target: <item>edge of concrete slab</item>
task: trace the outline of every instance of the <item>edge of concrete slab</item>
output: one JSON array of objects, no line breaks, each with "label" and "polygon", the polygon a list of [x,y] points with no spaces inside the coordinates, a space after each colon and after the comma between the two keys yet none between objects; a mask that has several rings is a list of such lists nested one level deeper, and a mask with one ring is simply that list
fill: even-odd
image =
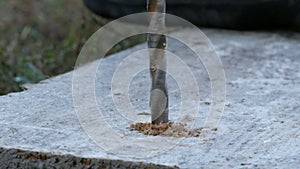
[{"label": "edge of concrete slab", "polygon": [[141,162],[137,162],[118,160],[99,158],[84,158],[71,155],[54,154],[49,152],[39,152],[21,149],[0,147],[0,168],[20,168],[20,167],[24,169],[29,168],[89,168],[114,168],[119,169],[117,168],[137,169],[135,168],[142,169],[180,169],[176,166],[168,166],[150,163]]}]

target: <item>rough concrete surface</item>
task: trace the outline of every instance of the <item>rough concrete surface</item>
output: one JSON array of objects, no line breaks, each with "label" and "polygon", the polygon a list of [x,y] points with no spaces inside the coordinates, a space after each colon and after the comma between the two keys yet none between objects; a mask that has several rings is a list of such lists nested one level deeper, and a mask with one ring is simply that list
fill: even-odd
[{"label": "rough concrete surface", "polygon": [[[125,161],[118,168],[126,168],[129,162],[143,162],[145,168],[149,166],[156,168],[163,167],[153,165],[177,166],[181,168],[298,168],[300,164],[300,59],[300,34],[281,32],[268,33],[264,32],[242,32],[206,29],[204,32],[212,42],[223,63],[226,75],[226,82],[227,95],[224,112],[217,130],[208,138],[162,138],[166,141],[177,141],[176,146],[150,157],[136,158],[114,154],[114,150],[99,146],[83,130],[76,115],[72,95],[72,72],[48,79],[35,85],[28,85],[26,91],[18,93],[13,93],[0,97],[0,132],[1,160],[0,169],[9,166],[25,165],[40,168],[47,167],[42,163],[33,163],[21,162],[28,157],[22,156],[23,151],[47,152],[51,154],[71,155],[80,158],[93,158],[100,159],[98,168],[107,160],[111,164],[119,160]],[[138,137],[152,140],[158,136],[144,136],[136,132],[132,132],[127,128],[133,121],[119,113],[111,98],[113,96],[122,96],[123,92],[111,94],[111,81],[115,70],[126,56],[145,48],[144,44],[103,59],[101,63],[101,71],[97,71],[95,93],[98,109],[105,113],[101,116],[112,129],[124,137]],[[196,127],[202,126],[210,106],[210,79],[203,65],[199,64],[194,53],[186,49],[184,45],[175,40],[169,39],[168,50],[181,58],[196,75],[199,91],[197,103],[200,107],[198,114],[194,118]],[[129,87],[129,98],[133,107],[140,111],[150,112],[148,103],[150,84],[147,70],[139,72],[131,81]],[[170,120],[175,121],[183,121],[189,119],[178,119],[181,96],[176,81],[169,75],[168,84],[170,99]],[[55,160],[48,160],[49,167],[66,168],[76,167],[80,168],[78,160],[67,167],[68,162],[55,166]],[[193,37],[194,30],[186,29],[174,33],[179,35]],[[146,121],[151,119],[147,116],[132,116],[140,121]],[[164,142],[150,142],[149,146],[160,144],[164,146]],[[116,144],[118,140],[110,140],[112,145]],[[143,60],[138,54],[134,59]],[[189,108],[182,113],[190,114]],[[143,149],[137,149],[136,153],[143,152]],[[183,100],[183,102],[192,102],[196,100]],[[81,69],[88,69],[89,64]],[[87,117],[91,110],[87,109]],[[99,133],[103,129],[99,125]],[[137,142],[134,146],[142,146]],[[20,152],[14,149],[23,149]],[[129,67],[139,66],[134,64]],[[83,107],[87,103],[83,102]]]},{"label": "rough concrete surface", "polygon": [[0,148],[0,162],[1,168],[20,168],[24,169],[43,168],[100,168],[98,169],[107,168],[112,168],[121,169],[125,168],[136,169],[154,169],[158,168],[165,169],[173,169],[178,167],[170,167],[161,165],[139,162],[133,162],[127,161],[106,159],[96,158],[86,158],[78,157],[71,155],[65,155],[49,153],[41,152],[35,152],[26,150],[16,149],[10,149]]}]

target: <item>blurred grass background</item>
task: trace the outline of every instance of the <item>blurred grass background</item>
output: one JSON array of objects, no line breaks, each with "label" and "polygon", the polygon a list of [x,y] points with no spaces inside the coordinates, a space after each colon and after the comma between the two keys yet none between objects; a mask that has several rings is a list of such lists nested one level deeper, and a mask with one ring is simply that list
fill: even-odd
[{"label": "blurred grass background", "polygon": [[[35,83],[47,78],[72,70],[77,57],[83,45],[90,36],[103,25],[107,23],[107,19],[97,17],[85,8],[81,0],[2,0],[0,3],[0,95],[6,94],[12,92],[22,91],[22,84],[27,83]],[[121,42],[112,49],[109,53],[113,53],[145,41],[145,38],[140,36],[127,39]]]}]

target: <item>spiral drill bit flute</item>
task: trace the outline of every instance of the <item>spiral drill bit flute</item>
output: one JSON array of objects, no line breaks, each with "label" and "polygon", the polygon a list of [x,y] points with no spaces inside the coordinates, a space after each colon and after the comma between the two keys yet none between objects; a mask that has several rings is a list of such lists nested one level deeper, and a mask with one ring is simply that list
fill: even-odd
[{"label": "spiral drill bit flute", "polygon": [[149,28],[150,32],[148,35],[148,47],[150,62],[150,72],[152,80],[152,84],[151,89],[150,98],[151,120],[153,124],[168,123],[168,94],[166,84],[166,71],[167,65],[165,53],[166,45],[166,39],[165,35],[153,33],[154,32],[160,31],[165,29],[165,24],[166,0],[148,0],[147,6],[148,12],[152,12],[151,17]]}]

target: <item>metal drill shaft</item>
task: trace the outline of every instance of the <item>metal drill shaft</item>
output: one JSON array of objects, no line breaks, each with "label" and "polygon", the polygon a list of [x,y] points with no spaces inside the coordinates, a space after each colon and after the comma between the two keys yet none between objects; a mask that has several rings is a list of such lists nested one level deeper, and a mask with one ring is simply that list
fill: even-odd
[{"label": "metal drill shaft", "polygon": [[[166,70],[167,66],[164,49],[166,48],[166,39],[165,35],[152,33],[148,33],[148,44],[150,63],[150,70],[152,82],[150,98],[150,103],[152,119],[152,123],[155,124],[164,123],[168,122],[168,94],[166,84]],[[165,16],[164,14],[166,10],[166,4],[165,0],[148,0],[148,12],[156,12],[151,15],[151,19],[149,29],[151,32],[155,32],[159,30],[165,30]]]}]

